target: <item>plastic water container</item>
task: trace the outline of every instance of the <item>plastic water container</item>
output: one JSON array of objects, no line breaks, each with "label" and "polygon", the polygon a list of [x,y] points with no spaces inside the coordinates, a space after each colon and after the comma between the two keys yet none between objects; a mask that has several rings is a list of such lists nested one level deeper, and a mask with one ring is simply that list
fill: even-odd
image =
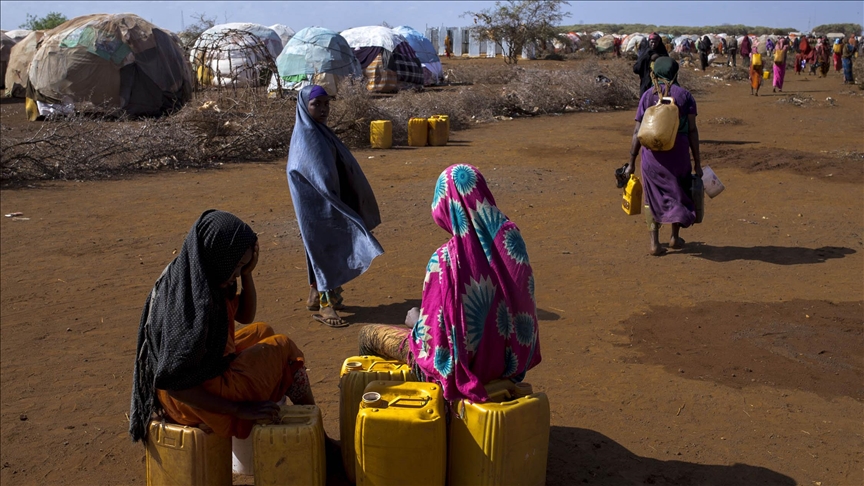
[{"label": "plastic water container", "polygon": [[445,143],[449,142],[450,128],[450,124],[449,115],[434,115],[433,117],[444,121],[445,125],[446,136],[445,139]]},{"label": "plastic water container", "polygon": [[763,79],[768,80],[770,76],[770,71],[766,69],[766,70],[763,71]]},{"label": "plastic water container", "polygon": [[231,456],[231,440],[212,434],[206,434],[200,428],[167,423],[160,421],[150,421],[145,453],[146,479],[147,486],[232,486]]},{"label": "plastic water container", "polygon": [[340,435],[343,464],[347,477],[351,482],[355,482],[354,466],[355,462],[354,437],[357,415],[365,388],[372,381],[416,381],[415,376],[407,364],[374,356],[354,356],[346,359],[343,363],[340,373]]},{"label": "plastic water container", "polygon": [[408,146],[421,147],[427,145],[428,132],[428,122],[426,118],[411,118],[408,122]]},{"label": "plastic water container", "polygon": [[279,424],[255,425],[249,439],[254,445],[254,481],[256,486],[326,485],[325,433],[320,408],[314,405],[292,405],[281,407],[280,414],[281,419]]},{"label": "plastic water container", "polygon": [[450,486],[498,485],[506,484],[539,486],[545,484],[550,425],[550,408],[547,396],[543,393],[533,393],[529,384],[525,383],[514,384],[508,380],[499,380],[486,385],[491,401],[477,404],[467,400],[456,401],[450,412],[448,473]]},{"label": "plastic water container", "polygon": [[448,137],[448,121],[437,116],[433,116],[428,119],[428,144],[431,146],[441,146],[446,145]]},{"label": "plastic water container", "polygon": [[705,191],[711,199],[720,194],[725,188],[723,184],[719,179],[714,171],[709,167],[707,166],[703,168],[703,174],[702,179]]},{"label": "plastic water container", "polygon": [[622,208],[627,215],[636,215],[641,214],[642,206],[642,193],[643,191],[641,181],[635,174],[631,174],[630,178],[624,190],[622,204]]},{"label": "plastic water container", "polygon": [[446,481],[447,431],[443,396],[440,386],[433,383],[413,382],[373,381],[366,388],[365,393],[378,394],[377,406],[361,407],[358,412],[354,441],[356,452],[355,466],[357,486],[444,485]]},{"label": "plastic water container", "polygon": [[392,123],[388,120],[374,120],[370,122],[370,143],[372,148],[381,149],[388,149],[392,147]]},{"label": "plastic water container", "polygon": [[39,115],[38,105],[37,105],[36,101],[30,98],[25,98],[25,112],[29,121],[35,121],[38,119]]}]

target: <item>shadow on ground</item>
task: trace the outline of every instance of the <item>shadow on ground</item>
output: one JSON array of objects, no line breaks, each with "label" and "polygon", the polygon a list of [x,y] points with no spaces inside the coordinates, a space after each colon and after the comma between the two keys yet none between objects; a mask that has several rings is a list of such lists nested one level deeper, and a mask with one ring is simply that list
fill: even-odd
[{"label": "shadow on ground", "polygon": [[420,299],[410,299],[405,301],[379,305],[374,307],[356,307],[348,306],[343,313],[348,321],[353,325],[360,324],[379,324],[404,325],[407,313],[412,307],[420,307],[421,303]]},{"label": "shadow on ground", "polygon": [[[636,455],[620,444],[598,432],[581,428],[553,426],[550,432],[549,454],[547,465],[547,485],[572,485],[579,484],[612,485],[716,485],[720,486],[768,484],[778,486],[797,485],[794,479],[766,468],[744,464],[724,465],[707,465],[674,460],[666,461]],[[678,452],[670,450],[672,454]]]},{"label": "shadow on ground", "polygon": [[737,260],[761,261],[778,265],[789,265],[822,263],[829,259],[840,258],[856,253],[854,249],[842,247],[827,247],[813,248],[769,246],[742,247],[730,246],[714,246],[699,242],[688,243],[679,253],[686,254],[716,262],[727,262]]}]

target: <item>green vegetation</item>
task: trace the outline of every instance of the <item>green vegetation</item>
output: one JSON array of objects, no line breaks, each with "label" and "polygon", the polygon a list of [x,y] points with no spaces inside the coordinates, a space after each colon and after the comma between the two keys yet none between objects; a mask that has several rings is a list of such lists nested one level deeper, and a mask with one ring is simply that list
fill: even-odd
[{"label": "green vegetation", "polygon": [[472,17],[475,25],[472,29],[472,35],[478,38],[491,40],[502,47],[506,64],[517,64],[524,46],[532,42],[539,42],[553,37],[561,30],[555,26],[570,14],[561,10],[569,2],[558,0],[507,0],[503,2],[497,1],[494,6],[478,12],[465,12],[462,17]]},{"label": "green vegetation", "polygon": [[50,12],[43,17],[39,18],[31,14],[26,14],[26,21],[22,24],[18,28],[32,30],[48,30],[60,25],[68,20],[66,16],[58,12]]},{"label": "green vegetation", "polygon": [[583,24],[579,25],[561,26],[560,30],[566,32],[587,32],[600,31],[606,34],[629,34],[638,32],[645,33],[655,32],[668,34],[676,36],[687,34],[699,34],[722,33],[737,35],[751,34],[756,35],[770,34],[779,35],[784,35],[798,30],[791,27],[783,27],[779,28],[773,27],[737,25],[726,24],[715,26],[661,26],[646,24]]},{"label": "green vegetation", "polygon": [[819,25],[813,28],[813,32],[821,34],[834,33],[843,33],[847,35],[851,34],[862,35],[862,25],[853,23],[841,23],[839,24],[827,24]]}]

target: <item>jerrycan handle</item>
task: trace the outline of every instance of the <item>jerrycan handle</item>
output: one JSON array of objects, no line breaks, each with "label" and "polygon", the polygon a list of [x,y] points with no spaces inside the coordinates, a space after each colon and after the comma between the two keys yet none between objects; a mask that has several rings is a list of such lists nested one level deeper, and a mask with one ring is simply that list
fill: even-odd
[{"label": "jerrycan handle", "polygon": [[382,368],[385,364],[386,365],[390,368],[394,368],[400,364],[402,364],[397,361],[374,361],[369,367],[367,371],[378,371],[374,368],[378,367],[378,365],[382,365]]},{"label": "jerrycan handle", "polygon": [[426,406],[430,401],[432,397],[418,398],[399,397],[394,400],[387,405],[392,406],[399,404],[402,402],[409,402],[401,405],[405,407],[416,408],[422,408]]}]

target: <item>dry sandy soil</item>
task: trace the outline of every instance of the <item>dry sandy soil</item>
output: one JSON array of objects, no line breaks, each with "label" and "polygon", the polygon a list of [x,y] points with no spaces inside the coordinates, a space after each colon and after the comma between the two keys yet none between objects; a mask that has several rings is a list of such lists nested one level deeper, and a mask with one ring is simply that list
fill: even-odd
[{"label": "dry sandy soil", "polygon": [[[522,230],[536,275],[543,361],[527,379],[551,398],[552,422],[547,474],[549,484],[862,485],[862,401],[864,397],[862,274],[864,267],[864,140],[861,136],[864,96],[845,87],[834,71],[826,80],[788,75],[786,93],[752,97],[745,82],[716,82],[716,87],[697,96],[704,162],[714,168],[728,189],[707,202],[704,223],[683,231],[687,247],[658,258],[647,256],[648,236],[643,217],[624,216],[612,171],[626,161],[634,112],[582,113],[489,123],[453,135],[449,146],[355,152],[379,198],[383,223],[376,233],[386,251],[367,273],[346,286],[349,329],[329,329],[311,320],[302,303],[306,290],[304,258],[281,160],[272,163],[227,165],[215,170],[161,173],[108,181],[43,183],[0,191],[2,214],[22,210],[29,221],[0,218],[1,349],[0,480],[4,484],[143,484],[143,451],[126,433],[136,333],[145,296],[199,214],[209,207],[235,212],[260,232],[261,257],[256,276],[260,318],[295,340],[305,352],[329,437],[338,437],[338,369],[344,359],[356,353],[357,330],[365,323],[401,323],[408,308],[418,304],[426,259],[448,237],[430,218],[429,203],[435,178],[447,165],[466,161],[482,169],[501,208]],[[805,101],[803,105],[786,102],[789,94]],[[4,123],[19,115],[4,109]]]}]

